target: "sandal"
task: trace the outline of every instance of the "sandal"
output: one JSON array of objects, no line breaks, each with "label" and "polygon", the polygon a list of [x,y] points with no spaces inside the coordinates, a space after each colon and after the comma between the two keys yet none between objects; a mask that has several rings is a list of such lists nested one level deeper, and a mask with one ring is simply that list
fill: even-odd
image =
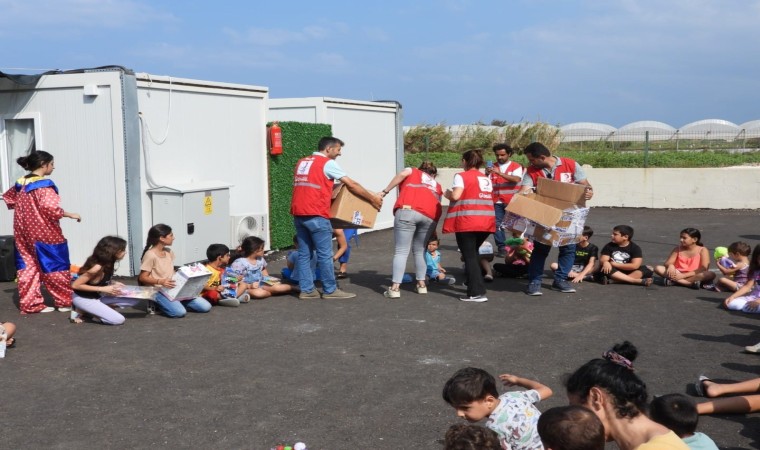
[{"label": "sandal", "polygon": [[699,375],[697,382],[694,385],[695,390],[698,396],[702,397],[706,397],[706,390],[703,386],[704,381],[712,381],[710,378],[704,375]]}]

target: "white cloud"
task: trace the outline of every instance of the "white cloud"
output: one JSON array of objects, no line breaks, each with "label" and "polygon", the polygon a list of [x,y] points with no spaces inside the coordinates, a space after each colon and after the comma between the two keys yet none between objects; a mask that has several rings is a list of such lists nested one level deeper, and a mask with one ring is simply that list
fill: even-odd
[{"label": "white cloud", "polygon": [[349,29],[344,23],[336,23],[329,26],[311,25],[295,30],[283,28],[273,28],[253,27],[240,31],[230,28],[226,28],[222,31],[237,43],[242,43],[260,46],[275,47],[293,43],[308,42],[314,40],[324,40],[337,33],[340,34],[344,33]]}]

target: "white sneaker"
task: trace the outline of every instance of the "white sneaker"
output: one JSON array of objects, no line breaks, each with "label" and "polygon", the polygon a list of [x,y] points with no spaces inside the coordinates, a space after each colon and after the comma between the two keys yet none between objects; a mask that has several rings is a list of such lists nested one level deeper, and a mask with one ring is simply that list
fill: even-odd
[{"label": "white sneaker", "polygon": [[55,311],[57,309],[54,307],[49,306],[45,308],[42,310],[38,312],[42,313],[47,313]]},{"label": "white sneaker", "polygon": [[427,294],[428,292],[427,287],[425,286],[421,286],[417,285],[415,288],[415,292],[419,294]]},{"label": "white sneaker", "polygon": [[487,297],[484,295],[480,295],[482,296],[475,296],[460,298],[461,301],[468,302],[484,302],[488,301]]},{"label": "white sneaker", "polygon": [[61,312],[69,312],[73,309],[70,307],[60,307],[56,309]]},{"label": "white sneaker", "polygon": [[393,298],[393,299],[401,297],[400,290],[393,290],[389,288],[383,292],[383,295],[387,298]]},{"label": "white sneaker", "polygon": [[756,344],[751,346],[746,346],[745,348],[745,352],[750,353],[756,354],[760,354],[760,342]]}]

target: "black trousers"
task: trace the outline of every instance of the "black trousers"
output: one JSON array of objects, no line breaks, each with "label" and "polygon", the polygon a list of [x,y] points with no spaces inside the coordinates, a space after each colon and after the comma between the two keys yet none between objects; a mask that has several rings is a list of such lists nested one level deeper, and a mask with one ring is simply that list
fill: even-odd
[{"label": "black trousers", "polygon": [[489,232],[455,232],[456,241],[464,260],[465,268],[465,281],[467,285],[467,297],[481,296],[486,294],[485,284],[483,279],[479,262],[479,248],[491,233]]}]

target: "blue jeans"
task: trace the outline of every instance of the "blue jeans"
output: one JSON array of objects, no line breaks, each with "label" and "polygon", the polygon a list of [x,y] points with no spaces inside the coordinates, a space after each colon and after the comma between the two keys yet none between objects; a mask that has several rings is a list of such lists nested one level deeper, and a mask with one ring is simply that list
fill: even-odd
[{"label": "blue jeans", "polygon": [[[539,242],[534,242],[534,247],[528,269],[528,275],[529,283],[537,282],[540,283],[542,278],[546,259],[552,247]],[[575,257],[575,244],[568,245],[559,247],[558,268],[554,273],[554,281],[565,281],[572,267]]]},{"label": "blue jeans", "polygon": [[506,204],[502,203],[495,203],[494,206],[496,224],[496,228],[494,234],[494,240],[496,244],[497,250],[503,250],[506,245],[506,238],[504,230],[501,229],[501,224],[505,216]]},{"label": "blue jeans", "polygon": [[297,272],[295,275],[298,280],[301,292],[309,293],[315,290],[314,274],[311,270],[310,262],[312,253],[316,251],[317,263],[317,268],[320,272],[323,293],[328,294],[334,292],[337,288],[334,272],[332,238],[332,227],[329,219],[319,216],[294,216],[294,222],[298,247],[298,263],[296,267]]},{"label": "blue jeans", "polygon": [[416,281],[425,281],[426,268],[425,255],[427,240],[435,224],[432,219],[414,210],[408,209],[399,209],[395,212],[394,223],[394,232],[395,248],[392,267],[392,283],[401,285],[404,274],[410,249],[414,256]]},{"label": "blue jeans", "polygon": [[188,309],[195,312],[201,313],[205,313],[210,311],[212,307],[211,303],[201,297],[190,300],[178,301],[172,301],[170,300],[160,292],[158,292],[155,297],[155,301],[159,308],[167,317],[174,318],[180,318],[185,316]]}]

